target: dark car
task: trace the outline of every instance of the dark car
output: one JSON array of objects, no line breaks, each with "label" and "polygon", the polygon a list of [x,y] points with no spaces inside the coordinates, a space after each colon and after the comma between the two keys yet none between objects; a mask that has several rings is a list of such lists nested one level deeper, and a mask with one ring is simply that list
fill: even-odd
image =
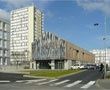
[{"label": "dark car", "polygon": [[96,65],[94,64],[88,64],[84,67],[87,69],[94,69],[92,70],[96,69]]}]

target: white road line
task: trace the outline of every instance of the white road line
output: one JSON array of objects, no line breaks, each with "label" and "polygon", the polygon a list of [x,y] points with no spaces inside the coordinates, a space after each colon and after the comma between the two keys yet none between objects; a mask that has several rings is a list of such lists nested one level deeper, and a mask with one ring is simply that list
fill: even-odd
[{"label": "white road line", "polygon": [[30,84],[31,83],[43,81],[48,80],[46,79],[40,79],[36,80],[25,80],[29,82],[25,83],[26,84]]},{"label": "white road line", "polygon": [[19,81],[15,81],[18,83],[25,82],[27,80],[17,80]]},{"label": "white road line", "polygon": [[95,81],[90,81],[90,82],[81,87],[81,88],[85,89],[88,88],[94,84],[95,84]]},{"label": "white road line", "polygon": [[38,85],[41,85],[50,83],[58,80],[59,79],[54,79],[52,80],[51,80],[47,82],[38,83]]},{"label": "white road line", "polygon": [[0,80],[1,83],[7,82],[11,82],[9,81],[5,81],[7,80],[2,81]]},{"label": "white road line", "polygon": [[63,87],[72,87],[82,82],[83,81],[80,80],[76,81],[72,83],[65,86]]},{"label": "white road line", "polygon": [[53,83],[53,87],[55,85],[56,86],[67,82],[71,80],[63,80],[63,81],[55,83],[54,85]]}]

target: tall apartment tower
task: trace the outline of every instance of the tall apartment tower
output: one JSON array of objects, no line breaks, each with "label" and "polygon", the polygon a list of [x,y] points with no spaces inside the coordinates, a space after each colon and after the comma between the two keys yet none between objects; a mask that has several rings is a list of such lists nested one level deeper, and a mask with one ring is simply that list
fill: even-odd
[{"label": "tall apartment tower", "polygon": [[10,50],[9,43],[9,36],[10,32],[9,21],[5,19],[1,18],[0,19],[0,66],[7,65],[10,63],[10,59],[9,54],[10,53],[9,50]]},{"label": "tall apartment tower", "polygon": [[11,11],[11,29],[10,44],[10,48],[11,62],[14,64],[29,64],[31,59],[32,47],[32,42],[34,41],[41,36],[42,32],[43,13],[38,9],[34,6],[28,6],[30,7],[26,7],[18,9]]}]

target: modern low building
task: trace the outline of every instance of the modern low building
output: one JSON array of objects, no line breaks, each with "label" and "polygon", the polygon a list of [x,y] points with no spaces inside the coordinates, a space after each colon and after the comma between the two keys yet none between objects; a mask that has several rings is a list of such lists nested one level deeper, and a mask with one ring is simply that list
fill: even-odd
[{"label": "modern low building", "polygon": [[32,51],[31,50],[31,46],[32,42],[36,40],[39,37],[41,37],[43,25],[43,13],[38,9],[34,6],[28,6],[30,7],[26,7],[14,10],[11,11],[11,29],[10,44],[10,52],[11,60],[12,64],[29,64],[32,59],[31,55]]},{"label": "modern low building", "polygon": [[105,63],[106,62],[110,67],[110,49],[108,48],[104,49],[94,49],[91,51],[89,51],[95,55],[95,63],[98,64]]},{"label": "modern low building", "polygon": [[9,52],[10,54],[9,49],[10,51],[9,43],[9,39],[10,41],[9,37],[10,33],[10,29],[9,25],[10,25],[9,21],[3,18],[0,18],[0,66],[3,65],[9,65],[10,61],[10,59]]},{"label": "modern low building", "polygon": [[72,65],[76,64],[77,63],[81,64],[82,63],[94,63],[95,57],[93,54],[73,44],[67,41],[62,39],[55,35],[49,32],[44,32],[41,38],[40,38],[34,42],[33,41],[32,48],[32,58],[34,62],[32,66],[35,69],[70,69]]}]

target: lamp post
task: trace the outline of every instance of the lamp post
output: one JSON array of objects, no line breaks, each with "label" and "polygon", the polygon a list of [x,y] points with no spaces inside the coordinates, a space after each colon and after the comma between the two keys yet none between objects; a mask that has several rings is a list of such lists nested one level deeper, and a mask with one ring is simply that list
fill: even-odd
[{"label": "lamp post", "polygon": [[105,51],[105,57],[104,70],[104,78],[106,78],[106,71],[107,73],[106,68],[106,33],[107,35],[106,26],[106,17],[105,15],[105,20],[103,21],[105,21],[104,25],[104,29],[105,33],[104,32],[105,36],[103,39],[104,41]]},{"label": "lamp post", "polygon": [[[103,62],[104,66],[104,78],[106,78],[106,33],[107,35],[106,28],[106,17],[105,15],[104,22],[104,37],[103,38],[105,50],[104,49],[105,53],[104,52],[105,56],[104,54],[105,59],[104,57],[104,64]],[[95,22],[94,26],[98,26],[100,24],[96,23]]]},{"label": "lamp post", "polygon": [[[104,52],[105,50],[104,57],[105,57],[104,60],[104,78],[106,78],[106,46],[105,48]],[[106,45],[106,38],[103,38],[104,44],[105,47]]]}]

